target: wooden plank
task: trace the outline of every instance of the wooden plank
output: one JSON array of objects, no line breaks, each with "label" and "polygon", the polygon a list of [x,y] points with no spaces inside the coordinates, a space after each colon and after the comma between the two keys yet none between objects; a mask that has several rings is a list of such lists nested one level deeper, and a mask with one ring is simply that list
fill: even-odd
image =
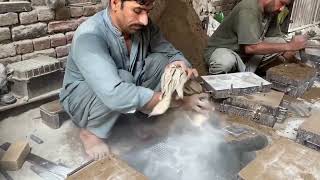
[{"label": "wooden plank", "polygon": [[29,145],[28,142],[24,141],[20,141],[11,145],[7,151],[4,154],[1,160],[0,161],[1,168],[2,168],[6,170],[13,171],[17,170],[21,168],[24,162],[26,157],[30,152],[30,150],[31,150]]}]

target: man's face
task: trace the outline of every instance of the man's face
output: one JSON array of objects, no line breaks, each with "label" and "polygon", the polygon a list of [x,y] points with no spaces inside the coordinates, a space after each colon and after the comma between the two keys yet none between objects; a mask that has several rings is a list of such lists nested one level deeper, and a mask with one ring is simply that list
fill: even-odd
[{"label": "man's face", "polygon": [[[145,5],[141,5],[139,4],[135,1],[124,1],[122,5],[118,6],[116,6],[117,10],[115,14],[118,24],[120,27],[122,32],[124,33],[131,34],[137,32],[148,24],[148,16],[153,7],[153,3],[150,3]],[[121,1],[119,0],[120,5]]]},{"label": "man's face", "polygon": [[290,4],[290,0],[271,0],[266,6],[265,8],[265,12],[270,14],[277,13],[281,12],[285,7],[286,6]]}]

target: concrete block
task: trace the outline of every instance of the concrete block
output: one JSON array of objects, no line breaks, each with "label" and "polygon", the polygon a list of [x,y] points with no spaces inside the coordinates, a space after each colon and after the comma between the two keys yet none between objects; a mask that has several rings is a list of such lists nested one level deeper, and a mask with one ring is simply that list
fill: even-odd
[{"label": "concrete block", "polygon": [[22,166],[25,160],[25,159],[30,152],[31,149],[28,143],[29,142],[23,141],[19,141],[21,142],[17,142],[11,145],[7,151],[5,153],[0,162],[3,169],[13,171],[19,170]]},{"label": "concrete block", "polygon": [[50,36],[51,43],[51,47],[56,47],[66,45],[66,38],[64,34],[60,33],[59,34],[55,34]]},{"label": "concrete block", "polygon": [[83,7],[70,7],[70,13],[71,17],[81,17],[83,14]]},{"label": "concrete block", "polygon": [[67,45],[65,46],[60,46],[55,48],[57,49],[55,49],[57,54],[57,58],[59,58],[63,57],[68,56],[69,52],[69,46]]},{"label": "concrete block", "polygon": [[38,21],[49,21],[54,19],[55,17],[55,12],[47,7],[36,7],[36,9],[38,16]]},{"label": "concrete block", "polygon": [[20,41],[14,42],[16,46],[17,55],[18,54],[23,54],[30,53],[34,51],[33,43],[32,40],[24,40]]},{"label": "concrete block", "polygon": [[33,39],[33,44],[35,52],[36,51],[47,49],[49,49],[51,46],[50,39],[47,35],[46,37],[36,38],[38,39]]},{"label": "concrete block", "polygon": [[69,115],[65,112],[62,106],[59,101],[60,100],[57,100],[50,102],[40,106],[40,113],[42,121],[42,122],[48,126],[53,129],[59,129],[62,124],[62,123],[68,119],[69,119]]},{"label": "concrete block", "polygon": [[46,35],[48,30],[47,28],[47,24],[45,23],[40,23],[39,21],[39,23],[27,25],[22,25],[15,27],[12,28],[12,38],[14,41],[27,39],[31,39],[39,37],[44,36]]},{"label": "concrete block", "polygon": [[86,6],[83,6],[83,15],[86,16],[91,16],[95,14],[97,10],[95,5],[90,5]]},{"label": "concrete block", "polygon": [[34,6],[46,6],[46,1],[44,0],[29,0],[31,1],[31,5]]},{"label": "concrete block", "polygon": [[65,34],[67,41],[67,42],[69,45],[72,41],[74,35],[74,31],[70,32],[68,32]]},{"label": "concrete block", "polygon": [[30,53],[22,55],[22,60],[26,60],[34,58],[41,56],[47,56],[51,57],[56,58],[56,53],[54,49],[52,47],[51,49],[47,49],[39,51],[35,51],[32,53]]},{"label": "concrete block", "polygon": [[27,12],[23,12],[19,14],[20,24],[31,24],[37,22],[38,18],[37,11],[33,10],[34,11]]},{"label": "concrete block", "polygon": [[27,1],[17,1],[15,2],[0,2],[0,13],[15,12],[23,12],[30,11],[32,10],[31,3]]},{"label": "concrete block", "polygon": [[22,56],[20,55],[17,56],[4,58],[2,59],[0,59],[0,63],[5,65],[6,66],[9,64],[17,62],[22,60]]},{"label": "concrete block", "polygon": [[70,12],[70,8],[66,7],[60,7],[62,8],[57,8],[55,12],[56,16],[55,14],[55,19],[58,20],[65,20],[70,19],[71,15]]},{"label": "concrete block", "polygon": [[48,32],[51,33],[64,32],[73,31],[77,29],[79,23],[78,20],[68,20],[66,21],[57,21],[49,22],[48,27]]},{"label": "concrete block", "polygon": [[14,43],[9,43],[11,44],[0,44],[0,58],[4,58],[14,56],[16,55],[16,49]]},{"label": "concrete block", "polygon": [[306,119],[298,129],[297,138],[297,142],[301,144],[316,150],[320,151],[320,123],[319,119],[320,115],[320,111],[318,110],[313,110],[310,117]]},{"label": "concrete block", "polygon": [[57,90],[62,87],[63,74],[62,70],[62,66],[61,62],[54,58],[46,56],[40,56],[42,57],[33,58],[28,60],[15,63],[8,66],[8,68],[13,69],[12,79],[11,77],[10,81],[14,83],[11,87],[11,92],[17,97],[28,99],[32,99],[51,92]]},{"label": "concrete block", "polygon": [[8,26],[16,24],[19,22],[18,19],[18,15],[17,13],[9,12],[8,13],[2,14],[0,14],[0,26]]},{"label": "concrete block", "polygon": [[9,27],[2,27],[4,28],[0,28],[0,43],[3,42],[4,42],[11,39],[11,33]]},{"label": "concrete block", "polygon": [[310,67],[302,64],[297,64],[294,63],[290,64],[281,64],[281,65],[270,68],[267,72],[266,79],[271,82],[272,82],[272,88],[282,92],[284,92],[290,96],[297,97],[301,97],[306,91],[312,87],[317,76],[317,73],[316,69]]}]

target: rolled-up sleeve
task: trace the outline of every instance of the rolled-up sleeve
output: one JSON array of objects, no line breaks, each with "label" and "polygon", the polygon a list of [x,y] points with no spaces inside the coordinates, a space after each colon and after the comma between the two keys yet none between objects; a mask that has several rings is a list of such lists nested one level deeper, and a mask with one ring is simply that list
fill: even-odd
[{"label": "rolled-up sleeve", "polygon": [[78,67],[85,80],[105,105],[114,111],[125,113],[136,110],[141,108],[145,105],[150,101],[152,97],[154,92],[150,89],[143,87],[137,86],[132,83],[124,82],[120,77],[115,63],[110,55],[108,50],[107,45],[102,39],[96,35],[92,34],[83,34],[75,39],[74,46],[72,52],[76,66]]},{"label": "rolled-up sleeve", "polygon": [[160,31],[159,27],[151,22],[151,19],[149,24],[150,30],[150,48],[152,53],[161,53],[168,57],[170,63],[176,61],[183,60],[190,68],[191,66],[190,62],[186,59],[182,53],[183,52],[178,51],[172,44],[165,39]]}]

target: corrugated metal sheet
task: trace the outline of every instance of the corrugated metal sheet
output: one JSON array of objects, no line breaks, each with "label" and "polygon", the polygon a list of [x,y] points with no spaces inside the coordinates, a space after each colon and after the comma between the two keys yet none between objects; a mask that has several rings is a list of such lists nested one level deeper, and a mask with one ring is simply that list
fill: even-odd
[{"label": "corrugated metal sheet", "polygon": [[289,32],[295,31],[318,23],[320,23],[320,1],[318,0],[295,0],[293,4],[292,10],[288,31]]}]

